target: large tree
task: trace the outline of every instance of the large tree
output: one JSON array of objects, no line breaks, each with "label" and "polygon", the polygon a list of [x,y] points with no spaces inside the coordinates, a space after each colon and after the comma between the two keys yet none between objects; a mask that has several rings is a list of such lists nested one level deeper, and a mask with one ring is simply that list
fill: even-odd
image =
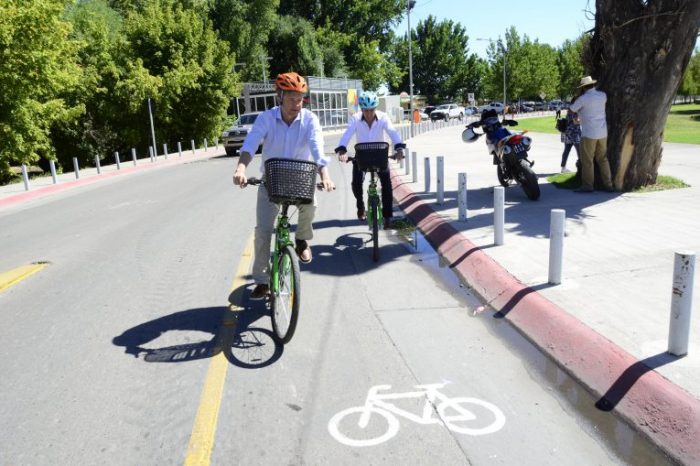
[{"label": "large tree", "polygon": [[596,0],[595,27],[586,59],[587,70],[599,83],[599,87],[607,93],[608,155],[614,175],[616,189],[626,191],[655,182],[662,155],[663,132],[668,113],[690,59],[700,26],[700,0]]}]

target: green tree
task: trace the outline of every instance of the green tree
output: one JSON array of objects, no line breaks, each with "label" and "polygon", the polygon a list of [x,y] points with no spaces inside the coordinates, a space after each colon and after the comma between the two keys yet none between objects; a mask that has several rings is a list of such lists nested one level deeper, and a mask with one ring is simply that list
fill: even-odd
[{"label": "green tree", "polygon": [[69,39],[72,26],[61,18],[68,0],[46,0],[39,2],[27,2],[16,0],[2,0],[0,4],[0,57],[0,133],[0,182],[11,178],[10,165],[35,163],[40,157],[53,158],[54,152],[49,135],[51,126],[58,121],[68,121],[79,115],[83,108],[69,106],[58,95],[76,85],[81,73],[75,62],[77,45]]},{"label": "green tree", "polygon": [[[473,54],[469,55],[468,36],[464,27],[450,20],[437,21],[432,15],[420,22],[412,32],[411,30],[412,44],[414,93],[426,96],[430,102],[439,102],[453,100],[465,101],[467,92],[477,93],[481,91],[483,66],[481,61]],[[407,48],[408,50],[407,37],[396,42],[394,49],[394,60],[402,70],[408,69]],[[407,90],[409,77],[404,74],[399,84],[391,87],[392,91]]]},{"label": "green tree", "polygon": [[276,26],[270,36],[268,45],[272,59],[270,76],[274,76],[282,72],[295,71],[303,75],[319,75],[323,73],[322,52],[318,42],[316,32],[309,22],[296,17],[280,16]]},{"label": "green tree", "polygon": [[558,52],[558,66],[560,77],[558,89],[558,95],[567,99],[571,99],[584,74],[583,59],[583,51],[587,46],[588,37],[584,35],[573,41],[566,40]]},{"label": "green tree", "polygon": [[680,88],[678,93],[683,96],[690,97],[700,95],[700,53],[696,50],[691,59],[684,73]]}]

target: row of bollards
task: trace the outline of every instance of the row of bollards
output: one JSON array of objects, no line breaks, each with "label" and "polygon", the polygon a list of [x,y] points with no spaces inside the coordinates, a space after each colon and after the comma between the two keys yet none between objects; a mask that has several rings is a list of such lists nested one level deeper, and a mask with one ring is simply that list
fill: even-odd
[{"label": "row of bollards", "polygon": [[[671,309],[668,342],[668,353],[677,356],[687,355],[689,344],[695,264],[695,253],[690,251],[679,251],[675,253]],[[551,209],[550,215],[549,256],[548,283],[552,285],[562,284],[563,264],[563,255],[565,231],[566,213],[564,209]],[[495,186],[494,191],[494,211],[493,215],[494,231],[494,244],[501,247],[505,242],[505,191],[503,186]],[[457,194],[458,220],[467,222],[468,218],[467,173],[458,173],[458,189]],[[436,167],[436,203],[441,206],[444,202],[444,158],[438,155]],[[412,175],[412,181],[417,183],[417,152],[407,152],[407,159],[405,163],[405,176]],[[431,194],[431,166],[429,157],[424,157],[424,193]]]},{"label": "row of bollards", "polygon": [[[25,191],[29,191],[31,187],[29,180],[27,164],[22,164],[21,168],[24,187]],[[58,179],[55,165],[55,161],[51,160],[49,162],[52,179],[52,184],[58,184]],[[80,169],[77,157],[73,157],[72,160],[76,179],[80,179]],[[95,154],[95,167],[98,175],[102,173],[101,161],[99,156]],[[115,163],[117,170],[121,170],[121,161],[119,152],[115,150],[114,155]],[[157,155],[154,150],[153,146],[149,146],[149,157],[151,162],[157,161]],[[131,148],[131,157],[134,166],[137,166],[137,157],[136,148]],[[163,151],[165,160],[168,160],[169,154],[167,144],[163,144]],[[177,141],[178,156],[182,157],[182,149],[181,142]],[[194,156],[196,148],[194,139],[191,139],[191,146],[192,153]],[[205,137],[203,141],[205,151],[208,151],[208,142]],[[218,150],[219,144],[218,138],[215,138],[215,145]]]}]

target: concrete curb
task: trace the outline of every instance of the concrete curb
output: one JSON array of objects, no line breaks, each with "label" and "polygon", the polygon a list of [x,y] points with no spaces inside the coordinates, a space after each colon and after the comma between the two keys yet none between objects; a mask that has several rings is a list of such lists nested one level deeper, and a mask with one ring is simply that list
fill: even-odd
[{"label": "concrete curb", "polygon": [[643,434],[675,461],[684,464],[700,464],[700,401],[653,370],[653,365],[649,360],[640,361],[578,320],[531,288],[524,285],[479,248],[466,238],[426,202],[419,198],[396,170],[392,169],[392,180],[394,196],[401,208],[460,278],[497,311],[496,318],[504,318],[530,341],[599,399],[595,406],[602,411],[614,411],[633,428]]}]

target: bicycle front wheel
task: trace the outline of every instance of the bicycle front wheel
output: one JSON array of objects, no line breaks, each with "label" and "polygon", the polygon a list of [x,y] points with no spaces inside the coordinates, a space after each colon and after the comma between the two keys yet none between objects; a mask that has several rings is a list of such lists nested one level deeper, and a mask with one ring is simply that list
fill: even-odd
[{"label": "bicycle front wheel", "polygon": [[378,198],[370,198],[369,201],[370,207],[372,235],[373,251],[373,259],[375,262],[379,260],[379,250],[378,225],[379,219],[378,202]]},{"label": "bicycle front wheel", "polygon": [[300,301],[300,272],[298,258],[295,251],[291,246],[287,246],[281,251],[278,261],[278,277],[276,289],[273,294],[271,308],[272,312],[271,316],[274,336],[276,341],[283,344],[287,343],[291,340],[296,328],[298,317]]}]

